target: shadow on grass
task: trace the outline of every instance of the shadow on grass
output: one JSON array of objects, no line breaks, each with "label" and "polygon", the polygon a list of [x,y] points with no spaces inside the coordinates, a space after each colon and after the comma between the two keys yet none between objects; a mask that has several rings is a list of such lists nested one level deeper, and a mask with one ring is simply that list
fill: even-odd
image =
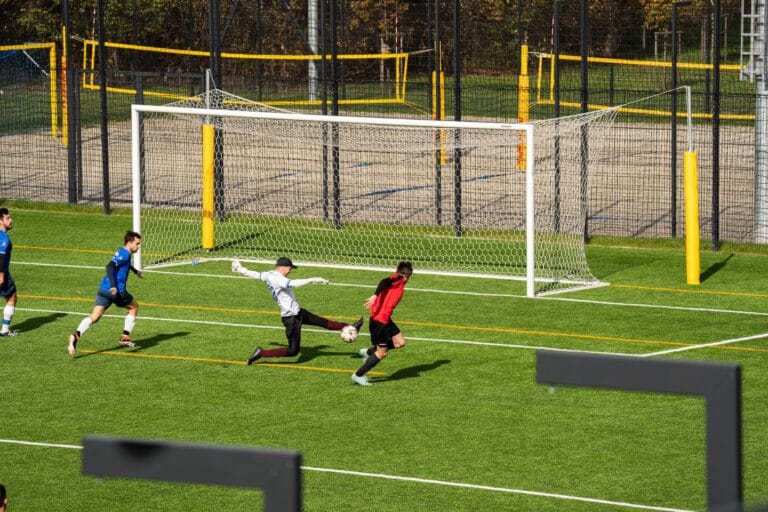
[{"label": "shadow on grass", "polygon": [[349,348],[345,350],[343,347],[339,350],[333,350],[333,347],[329,345],[320,345],[318,346],[302,347],[300,353],[299,357],[295,363],[305,363],[314,359],[320,356],[348,356],[356,354],[356,352]]},{"label": "shadow on grass", "polygon": [[[149,338],[144,338],[136,340],[136,347],[130,348],[130,352],[138,351],[155,346],[164,341],[175,338],[189,335],[191,333],[187,331],[181,331],[173,333],[157,334]],[[100,354],[102,353],[125,349],[116,342],[115,346],[91,352],[78,354],[77,358]]]},{"label": "shadow on grass", "polygon": [[428,364],[424,364],[398,370],[388,377],[376,379],[374,380],[391,381],[419,377],[422,373],[435,370],[442,366],[450,363],[450,360],[442,359],[443,360],[438,360]]},{"label": "shadow on grass", "polygon": [[730,259],[735,255],[731,252],[725,259],[714,264],[709,266],[706,270],[701,273],[700,280],[702,283],[726,266]]},{"label": "shadow on grass", "polygon": [[53,322],[68,315],[62,313],[53,313],[48,315],[30,318],[27,319],[22,322],[13,325],[12,329],[22,332],[26,332],[31,331]]}]

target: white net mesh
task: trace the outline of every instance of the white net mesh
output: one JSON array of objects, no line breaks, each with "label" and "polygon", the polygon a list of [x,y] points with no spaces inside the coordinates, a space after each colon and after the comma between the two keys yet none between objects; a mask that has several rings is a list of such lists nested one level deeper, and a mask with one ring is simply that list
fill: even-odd
[{"label": "white net mesh", "polygon": [[[524,279],[526,275],[526,213],[525,128],[513,125],[482,125],[478,123],[454,123],[454,127],[413,125],[413,121],[392,119],[328,118],[290,114],[279,117],[213,116],[210,111],[180,112],[145,111],[133,137],[140,138],[142,160],[139,166],[141,228],[143,236],[142,265],[148,267],[212,259],[242,258],[247,260],[272,261],[283,254],[300,263],[390,269],[400,260],[411,260],[419,272],[441,272]],[[585,259],[582,238],[585,212],[585,174],[590,159],[607,157],[599,142],[612,117],[611,110],[535,124],[535,275],[543,292],[596,284]],[[215,124],[214,205],[214,248],[205,251],[202,242],[202,124]],[[223,96],[215,104],[243,111],[264,111],[266,107]],[[583,152],[580,139],[588,127],[590,143],[589,156]],[[199,99],[186,104],[200,107]]]}]

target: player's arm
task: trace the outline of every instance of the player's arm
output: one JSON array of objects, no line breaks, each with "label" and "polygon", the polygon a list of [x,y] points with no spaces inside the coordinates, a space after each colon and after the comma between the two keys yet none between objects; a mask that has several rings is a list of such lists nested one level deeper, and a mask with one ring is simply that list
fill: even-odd
[{"label": "player's arm", "polygon": [[296,288],[310,284],[329,284],[329,281],[323,278],[319,277],[315,277],[311,278],[293,280],[289,280],[287,287]]},{"label": "player's arm", "polygon": [[[0,269],[6,268],[5,267],[6,259],[6,255],[4,251],[3,253],[0,253]],[[3,287],[5,284],[5,273],[1,271],[0,272],[0,287]]]},{"label": "player's arm", "polygon": [[139,278],[143,278],[144,275],[142,271],[140,271],[137,269],[132,265],[129,266],[130,270]]},{"label": "player's arm", "polygon": [[364,304],[365,308],[370,309],[377,296],[384,291],[392,286],[395,281],[390,276],[381,280],[378,285],[374,294],[367,298]]},{"label": "player's arm", "polygon": [[243,266],[239,260],[240,259],[235,258],[232,262],[231,271],[238,273],[250,278],[259,280],[266,281],[266,272],[262,273],[263,272],[252,271]]},{"label": "player's arm", "polygon": [[116,271],[117,267],[115,262],[113,258],[106,266],[106,274],[110,283],[111,293],[114,295],[117,291],[117,284]]}]

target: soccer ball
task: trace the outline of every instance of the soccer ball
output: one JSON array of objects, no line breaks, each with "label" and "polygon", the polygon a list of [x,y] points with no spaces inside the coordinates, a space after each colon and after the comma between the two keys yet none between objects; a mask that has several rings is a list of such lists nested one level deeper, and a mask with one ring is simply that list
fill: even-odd
[{"label": "soccer ball", "polygon": [[347,325],[341,330],[340,335],[343,342],[349,343],[353,342],[358,336],[358,332],[356,328],[351,325]]}]

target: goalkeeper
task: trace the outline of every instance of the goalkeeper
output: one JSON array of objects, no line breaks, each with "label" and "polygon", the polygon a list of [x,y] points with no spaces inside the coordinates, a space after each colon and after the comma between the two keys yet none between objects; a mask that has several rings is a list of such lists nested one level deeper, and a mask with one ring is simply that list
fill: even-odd
[{"label": "goalkeeper", "polygon": [[[251,365],[261,357],[293,357],[300,352],[301,330],[303,324],[318,326],[330,330],[340,331],[349,324],[320,317],[300,307],[292,289],[309,284],[328,284],[327,280],[319,277],[304,279],[292,280],[287,277],[292,270],[297,268],[289,258],[281,257],[276,262],[275,269],[267,272],[251,271],[242,266],[238,259],[234,259],[232,263],[232,271],[242,274],[253,279],[257,279],[265,282],[273,298],[281,310],[281,318],[288,341],[288,347],[265,349],[257,345],[246,364]],[[354,325],[358,332],[363,322],[362,317]]]}]

